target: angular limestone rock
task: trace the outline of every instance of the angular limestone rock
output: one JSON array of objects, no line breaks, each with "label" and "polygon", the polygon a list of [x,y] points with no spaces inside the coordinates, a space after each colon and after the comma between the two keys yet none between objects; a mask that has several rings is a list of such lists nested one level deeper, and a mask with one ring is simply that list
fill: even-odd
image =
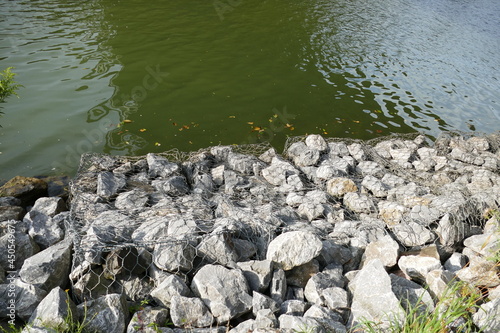
[{"label": "angular limestone rock", "polygon": [[252,297],[248,294],[249,290],[246,280],[243,274],[240,270],[230,270],[222,266],[209,264],[202,267],[195,275],[192,281],[191,288],[195,294],[203,300],[219,324],[224,323],[234,318],[251,311],[252,303]]},{"label": "angular limestone rock", "polygon": [[350,327],[356,326],[363,320],[368,320],[382,323],[382,327],[387,327],[390,323],[395,321],[401,324],[405,315],[404,311],[392,289],[391,280],[380,260],[374,259],[369,262],[361,269],[353,280],[349,284],[349,288],[353,296],[351,308],[351,313],[349,321]]},{"label": "angular limestone rock", "polygon": [[125,330],[128,317],[128,309],[124,295],[114,294],[110,294],[78,305],[78,311],[81,318],[86,318],[83,322],[87,330],[97,333],[123,333]]},{"label": "angular limestone rock", "polygon": [[186,297],[191,295],[191,291],[181,278],[175,275],[171,275],[162,281],[155,289],[151,291],[151,295],[156,302],[161,305],[169,309],[173,296],[186,296]]},{"label": "angular limestone rock", "polygon": [[292,231],[280,235],[273,240],[271,242],[268,247],[266,259],[276,262],[285,270],[289,270],[294,267],[302,265],[310,261],[317,256],[318,256],[322,248],[322,242],[318,237],[310,232],[302,231]]},{"label": "angular limestone rock", "polygon": [[190,298],[182,296],[175,296],[171,298],[170,313],[173,323],[178,327],[210,327],[214,321],[214,318],[207,307],[200,298]]},{"label": "angular limestone rock", "polygon": [[272,261],[268,260],[263,260],[261,261],[254,261],[238,262],[237,265],[242,271],[247,281],[249,286],[252,291],[264,292],[269,286],[271,279],[273,270],[273,266]]},{"label": "angular limestone rock", "polygon": [[72,242],[64,240],[44,250],[25,260],[25,261],[19,273],[20,278],[25,282],[36,286],[48,292],[49,291],[58,286],[63,286],[67,283],[69,274],[71,267],[71,258]]},{"label": "angular limestone rock", "polygon": [[399,257],[400,248],[398,243],[389,235],[385,235],[383,238],[375,242],[369,243],[366,248],[362,258],[361,267],[362,267],[372,259],[379,259],[383,263],[384,267],[390,268],[396,265]]},{"label": "angular limestone rock", "polygon": [[49,293],[40,303],[29,319],[29,324],[34,326],[59,328],[60,329],[69,329],[69,322],[78,320],[77,316],[76,306],[70,298],[68,294],[59,287],[52,289]]},{"label": "angular limestone rock", "polygon": [[148,306],[134,313],[128,325],[127,329],[127,333],[158,333],[158,329],[162,330],[162,326],[167,322],[169,314],[169,310],[162,308],[153,308]]}]

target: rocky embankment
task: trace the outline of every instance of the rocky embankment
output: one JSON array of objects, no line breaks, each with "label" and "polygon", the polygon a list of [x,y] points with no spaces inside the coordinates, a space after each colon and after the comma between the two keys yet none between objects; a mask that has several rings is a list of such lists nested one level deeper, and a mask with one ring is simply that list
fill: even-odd
[{"label": "rocky embankment", "polygon": [[[72,181],[69,203],[57,196],[46,197],[25,179],[11,181],[0,188],[0,280],[0,317],[7,321],[27,322],[26,332],[51,332],[68,324],[68,319],[82,322],[87,330],[99,332],[250,332],[302,331],[319,332],[347,332],[366,319],[386,325],[392,320],[401,322],[409,305],[420,302],[430,314],[445,296],[446,285],[459,279],[480,290],[484,296],[471,317],[476,326],[486,332],[497,332],[500,328],[500,289],[499,266],[500,234],[500,136],[475,137],[445,136],[432,142],[421,135],[413,139],[390,138],[374,143],[327,141],[319,135],[310,135],[289,145],[282,157],[271,148],[259,156],[240,153],[238,147],[219,146],[193,153],[186,161],[175,161],[160,155],[150,154],[143,158],[133,158],[87,155],[77,177]],[[456,331],[468,318],[448,324],[449,331]]]}]

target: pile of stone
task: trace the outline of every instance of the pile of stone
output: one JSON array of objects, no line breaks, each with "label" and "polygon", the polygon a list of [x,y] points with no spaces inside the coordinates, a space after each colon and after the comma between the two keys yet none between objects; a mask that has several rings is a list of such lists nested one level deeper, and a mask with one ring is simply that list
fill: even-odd
[{"label": "pile of stone", "polygon": [[[237,147],[219,146],[201,151],[182,162],[170,160],[161,155],[149,154],[144,158],[131,158],[89,155],[71,187],[70,212],[63,212],[58,197],[39,198],[24,216],[18,215],[0,224],[0,247],[8,248],[11,226],[15,226],[16,260],[13,269],[6,251],[0,255],[0,317],[9,318],[9,285],[15,285],[17,316],[39,332],[52,332],[48,327],[67,325],[68,316],[85,323],[87,330],[99,332],[212,332],[284,331],[343,332],[354,330],[365,319],[387,327],[391,321],[402,322],[409,306],[423,303],[422,311],[433,312],[439,300],[447,297],[446,288],[452,281],[461,280],[481,289],[485,296],[473,318],[474,324],[485,332],[497,332],[500,328],[500,287],[499,268],[500,236],[500,151],[494,137],[443,137],[431,145],[423,135],[411,140],[391,138],[372,145],[357,142],[327,141],[319,135],[310,135],[289,145],[282,157],[272,148],[259,156],[239,153]],[[0,206],[14,207],[20,203],[13,197],[1,198]],[[464,321],[456,321],[448,329],[457,330]]]}]

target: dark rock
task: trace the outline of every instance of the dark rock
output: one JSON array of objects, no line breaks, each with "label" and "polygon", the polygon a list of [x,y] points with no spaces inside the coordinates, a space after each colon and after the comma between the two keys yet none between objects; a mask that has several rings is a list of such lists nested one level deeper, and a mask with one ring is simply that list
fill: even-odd
[{"label": "dark rock", "polygon": [[53,245],[60,241],[64,238],[64,230],[60,226],[57,219],[53,219],[53,218],[37,210],[32,210],[24,217],[24,221],[29,225],[29,234],[36,243],[40,245],[40,247],[44,249]]},{"label": "dark rock", "polygon": [[[16,230],[14,233],[15,255],[15,260],[12,267],[12,263],[8,257],[8,251],[0,251],[0,264],[4,269],[6,271],[19,270],[22,266],[25,260],[29,258],[39,252],[39,246],[34,241],[27,233],[20,231]],[[0,248],[4,249],[8,249],[11,243],[12,237],[10,233],[8,233],[1,237],[0,238]]]},{"label": "dark rock", "polygon": [[273,300],[280,304],[285,300],[287,292],[287,288],[286,277],[284,270],[280,268],[281,269],[274,270],[272,276],[269,294]]},{"label": "dark rock", "polygon": [[190,190],[185,178],[182,176],[174,176],[164,180],[152,180],[152,184],[158,192],[171,196],[175,196],[173,197],[179,196],[186,195]]},{"label": "dark rock", "polygon": [[[7,304],[12,298],[12,285],[15,290],[15,312],[16,318],[19,318],[24,321],[27,321],[33,313],[37,307],[47,294],[47,292],[33,285],[24,282],[18,278],[8,283],[0,286],[0,306],[0,318],[7,318],[7,316],[10,311]],[[5,302],[5,304],[1,303]]]},{"label": "dark rock", "polygon": [[163,178],[167,178],[171,176],[180,172],[180,167],[178,164],[170,162],[165,158],[161,156],[156,155],[152,153],[148,153],[146,157],[147,162],[149,170],[149,178],[155,178],[159,177]]},{"label": "dark rock", "polygon": [[43,197],[48,195],[47,189],[48,187],[46,182],[42,180],[35,178],[24,177],[20,176],[16,176],[0,187],[0,197],[14,197],[21,200],[23,206],[32,205],[38,198]]},{"label": "dark rock", "polygon": [[24,281],[48,292],[57,286],[64,287],[67,282],[71,266],[71,257],[72,243],[68,241],[62,241],[26,259],[19,273],[20,278]]},{"label": "dark rock", "polygon": [[253,313],[255,316],[259,310],[265,309],[269,309],[274,313],[278,312],[280,309],[280,307],[278,303],[270,297],[255,291],[253,291],[252,305]]},{"label": "dark rock", "polygon": [[120,174],[115,174],[111,172],[102,172],[98,174],[97,181],[97,195],[104,198],[109,198],[115,195],[126,186],[126,180],[124,176]]},{"label": "dark rock", "polygon": [[280,307],[280,315],[287,314],[285,315],[299,316],[303,316],[305,312],[306,312],[310,305],[310,304],[307,303],[303,301],[295,300],[287,300],[282,303]]},{"label": "dark rock", "polygon": [[110,294],[78,305],[78,312],[87,330],[97,333],[123,333],[125,330],[128,317],[128,310],[125,298],[124,296],[117,294]]},{"label": "dark rock", "polygon": [[25,209],[19,206],[0,206],[0,222],[2,222],[12,220],[21,220],[25,213]]}]

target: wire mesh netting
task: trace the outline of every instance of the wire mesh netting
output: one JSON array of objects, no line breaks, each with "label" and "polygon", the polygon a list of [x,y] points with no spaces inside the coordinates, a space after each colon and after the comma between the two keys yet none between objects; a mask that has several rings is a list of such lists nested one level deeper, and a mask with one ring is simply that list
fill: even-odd
[{"label": "wire mesh netting", "polygon": [[309,230],[324,240],[324,248],[317,260],[325,267],[335,251],[349,250],[344,265],[344,271],[357,269],[365,246],[389,233],[404,249],[411,250],[437,243],[441,252],[450,254],[459,248],[464,238],[479,232],[492,213],[498,211],[500,199],[499,150],[500,134],[483,135],[460,133],[445,133],[436,139],[418,134],[393,136],[369,141],[320,137],[315,135],[289,138],[281,156],[268,144],[236,146],[218,146],[187,153],[176,150],[139,157],[129,157],[86,154],[82,158],[78,173],[71,185],[71,227],[75,253],[71,277],[74,295],[81,301],[112,293],[124,293],[132,301],[150,300],[168,306],[168,289],[165,281],[180,294],[201,266],[213,263],[236,269],[241,262],[266,259],[267,246],[280,233],[296,230]]}]

